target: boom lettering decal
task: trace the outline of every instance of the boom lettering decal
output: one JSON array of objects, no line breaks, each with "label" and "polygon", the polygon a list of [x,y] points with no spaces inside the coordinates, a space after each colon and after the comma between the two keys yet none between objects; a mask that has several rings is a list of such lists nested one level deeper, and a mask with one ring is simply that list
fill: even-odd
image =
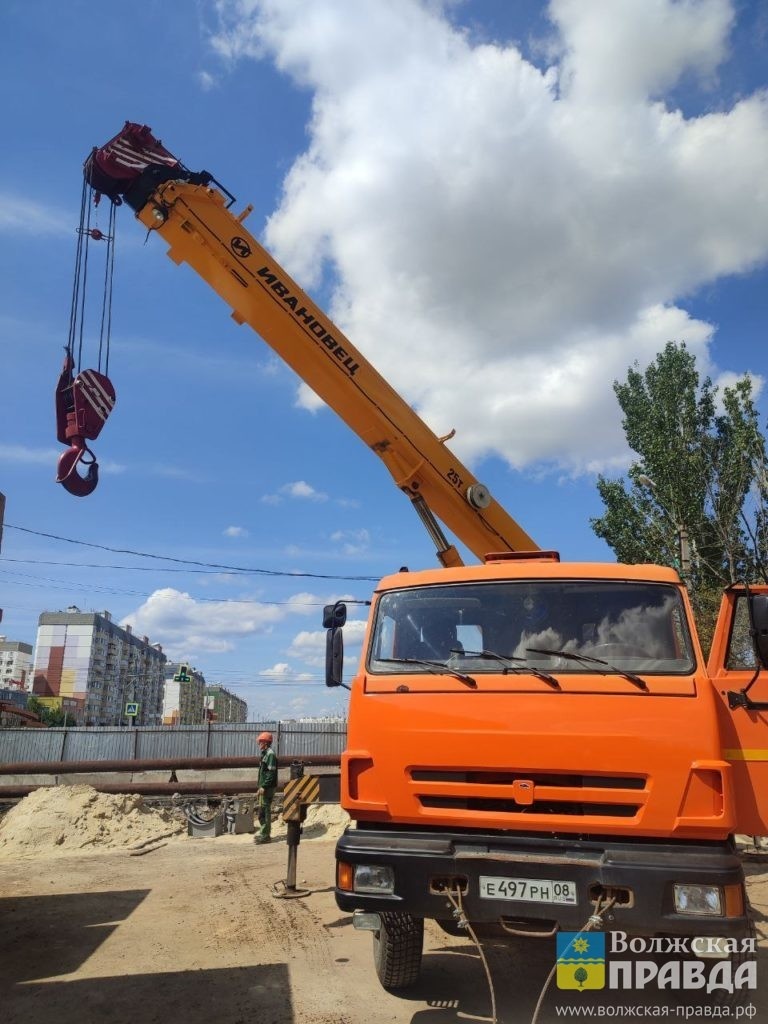
[{"label": "boom lettering decal", "polygon": [[360,365],[353,358],[323,325],[309,308],[303,305],[299,306],[299,300],[269,267],[265,266],[257,271],[257,277],[262,278],[275,294],[279,298],[292,310],[294,318],[306,326],[315,339],[328,349],[336,358],[341,366],[346,370],[350,377],[354,377]]}]

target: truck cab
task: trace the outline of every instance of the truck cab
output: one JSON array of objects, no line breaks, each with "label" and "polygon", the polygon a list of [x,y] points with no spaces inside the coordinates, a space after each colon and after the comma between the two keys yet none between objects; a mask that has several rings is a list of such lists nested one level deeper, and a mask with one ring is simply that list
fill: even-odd
[{"label": "truck cab", "polygon": [[374,597],[360,670],[352,682],[347,747],[342,759],[342,803],[355,822],[337,843],[336,903],[372,932],[379,979],[389,988],[406,987],[418,976],[424,918],[450,928],[459,920],[480,935],[555,935],[559,930],[578,931],[597,913],[604,926],[641,936],[749,936],[749,923],[742,869],[732,838],[738,830],[768,831],[748,773],[766,765],[753,759],[764,716],[735,697],[755,673],[747,611],[756,594],[726,595],[708,671],[696,636],[688,593],[675,571],[664,567],[562,562],[551,552],[491,554],[483,565],[392,575],[381,582]]}]

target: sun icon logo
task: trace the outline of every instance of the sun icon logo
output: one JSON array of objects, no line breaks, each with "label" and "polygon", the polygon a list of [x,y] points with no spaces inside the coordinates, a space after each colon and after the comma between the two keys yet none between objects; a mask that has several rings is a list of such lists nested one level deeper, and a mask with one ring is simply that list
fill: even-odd
[{"label": "sun icon logo", "polygon": [[589,989],[601,989],[605,987],[605,933],[591,933],[588,938],[577,932],[561,932],[556,935],[557,957],[557,988],[583,991]]}]

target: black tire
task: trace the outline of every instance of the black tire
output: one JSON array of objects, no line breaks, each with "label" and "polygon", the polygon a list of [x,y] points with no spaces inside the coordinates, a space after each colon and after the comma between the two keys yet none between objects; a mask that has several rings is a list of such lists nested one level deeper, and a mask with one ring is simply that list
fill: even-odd
[{"label": "black tire", "polygon": [[390,991],[399,990],[412,986],[419,978],[422,957],[424,925],[423,919],[413,917],[406,913],[381,913],[381,928],[373,934],[373,946],[374,962],[377,976],[383,988]]},{"label": "black tire", "polygon": [[[752,999],[752,990],[742,987],[729,992],[727,989],[717,988],[709,992],[705,990],[666,989],[659,991],[659,997],[674,1005],[686,1004],[694,1006],[713,1005],[729,1008],[723,1016],[735,1016],[735,1008],[743,1006]],[[735,977],[736,971],[743,965],[756,959],[755,954],[741,949],[741,944],[744,939],[756,940],[756,932],[751,910],[748,910],[747,925],[742,935],[736,937],[740,948],[729,955],[731,970],[731,978]],[[652,957],[661,966],[676,957],[667,954],[659,954]],[[717,961],[713,960],[706,961],[711,969]],[[680,959],[681,969],[683,961]]]}]

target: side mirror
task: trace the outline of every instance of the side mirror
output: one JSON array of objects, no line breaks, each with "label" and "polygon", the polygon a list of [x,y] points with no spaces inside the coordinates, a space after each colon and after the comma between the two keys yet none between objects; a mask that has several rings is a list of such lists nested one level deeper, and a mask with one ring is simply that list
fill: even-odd
[{"label": "side mirror", "polygon": [[328,629],[326,640],[326,687],[337,687],[342,685],[343,671],[343,633],[341,627],[333,627]]},{"label": "side mirror", "polygon": [[327,629],[326,646],[326,686],[330,687],[347,686],[343,682],[343,636],[342,629],[347,619],[347,606],[343,601],[338,601],[332,605],[325,606],[323,613],[323,626]]},{"label": "side mirror", "polygon": [[335,604],[325,606],[323,612],[323,627],[327,629],[340,628],[345,625],[347,616],[347,608],[345,603],[338,600]]},{"label": "side mirror", "polygon": [[762,668],[768,668],[768,595],[764,594],[749,595],[750,622],[752,631],[752,637],[756,658]]}]

